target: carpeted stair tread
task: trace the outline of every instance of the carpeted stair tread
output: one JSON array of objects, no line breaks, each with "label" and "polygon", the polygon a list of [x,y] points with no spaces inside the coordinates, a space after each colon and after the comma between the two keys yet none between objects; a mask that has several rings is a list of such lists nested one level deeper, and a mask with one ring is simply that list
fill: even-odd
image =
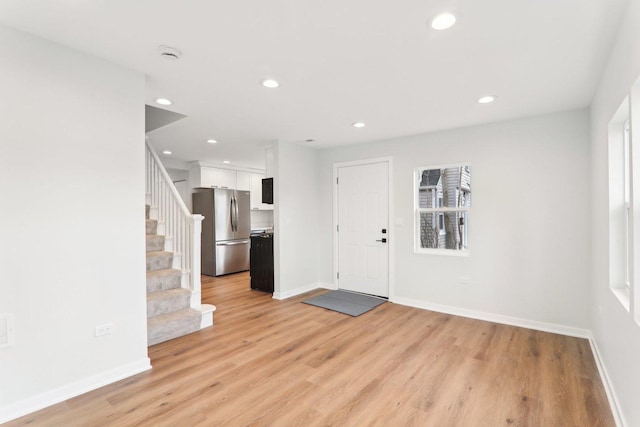
[{"label": "carpeted stair tread", "polygon": [[179,288],[181,285],[181,281],[182,271],[175,269],[159,269],[161,270],[147,271],[146,275],[147,288],[147,292],[150,293],[172,289]]},{"label": "carpeted stair tread", "polygon": [[164,250],[165,242],[165,236],[159,235],[146,235],[146,252],[156,251],[160,251]]},{"label": "carpeted stair tread", "polygon": [[150,346],[200,330],[201,313],[193,309],[189,308],[182,310],[148,318],[147,323],[148,345]]},{"label": "carpeted stair tread", "polygon": [[173,259],[173,253],[164,251],[151,251],[146,253],[146,259],[147,271],[152,271],[164,269],[169,269],[172,267]]},{"label": "carpeted stair tread", "polygon": [[189,308],[191,291],[187,289],[180,288],[147,294],[147,317],[152,317],[178,311]]}]

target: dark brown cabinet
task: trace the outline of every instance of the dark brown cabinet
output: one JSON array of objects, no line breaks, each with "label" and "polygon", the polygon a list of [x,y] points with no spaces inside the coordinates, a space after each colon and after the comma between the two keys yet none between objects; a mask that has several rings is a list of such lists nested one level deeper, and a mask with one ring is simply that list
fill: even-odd
[{"label": "dark brown cabinet", "polygon": [[262,179],[262,203],[271,204],[273,204],[273,178],[264,178],[266,179]]},{"label": "dark brown cabinet", "polygon": [[250,262],[251,289],[271,293],[274,291],[274,267],[273,244],[273,234],[269,233],[251,235]]}]

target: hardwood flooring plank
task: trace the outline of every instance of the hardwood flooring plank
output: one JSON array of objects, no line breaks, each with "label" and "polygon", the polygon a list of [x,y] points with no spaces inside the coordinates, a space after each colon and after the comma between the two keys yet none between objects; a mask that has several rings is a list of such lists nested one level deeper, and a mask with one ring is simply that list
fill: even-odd
[{"label": "hardwood flooring plank", "polygon": [[286,426],[488,426],[615,426],[591,350],[586,340],[465,318],[386,303],[356,318],[301,303],[304,299],[327,292],[321,289],[283,301],[273,300],[270,295],[250,290],[247,272],[216,278],[202,276],[202,302],[217,305],[214,327],[148,348],[153,369],[5,424],[8,426]]}]

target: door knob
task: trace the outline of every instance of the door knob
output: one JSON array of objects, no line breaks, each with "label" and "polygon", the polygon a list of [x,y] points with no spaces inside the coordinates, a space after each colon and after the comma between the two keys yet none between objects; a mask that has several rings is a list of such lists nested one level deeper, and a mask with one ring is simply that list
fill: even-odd
[{"label": "door knob", "polygon": [[375,240],[378,242],[386,243],[387,241],[387,239],[385,238],[383,238],[379,240]]}]

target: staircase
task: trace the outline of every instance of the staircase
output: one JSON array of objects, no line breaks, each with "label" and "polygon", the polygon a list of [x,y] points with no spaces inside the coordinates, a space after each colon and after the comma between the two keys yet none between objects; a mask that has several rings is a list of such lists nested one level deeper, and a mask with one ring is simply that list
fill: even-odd
[{"label": "staircase", "polygon": [[146,177],[146,210],[147,328],[149,346],[188,334],[213,325],[213,314],[217,308],[213,305],[201,303],[200,260],[201,249],[200,242],[202,216],[190,213],[160,160],[146,137],[145,147]]},{"label": "staircase", "polygon": [[190,308],[191,291],[181,287],[181,271],[173,268],[174,260],[174,254],[165,250],[165,236],[157,234],[158,221],[149,218],[150,206],[146,205],[146,232],[147,306],[147,330],[149,346],[200,330],[202,314],[200,311]]}]

